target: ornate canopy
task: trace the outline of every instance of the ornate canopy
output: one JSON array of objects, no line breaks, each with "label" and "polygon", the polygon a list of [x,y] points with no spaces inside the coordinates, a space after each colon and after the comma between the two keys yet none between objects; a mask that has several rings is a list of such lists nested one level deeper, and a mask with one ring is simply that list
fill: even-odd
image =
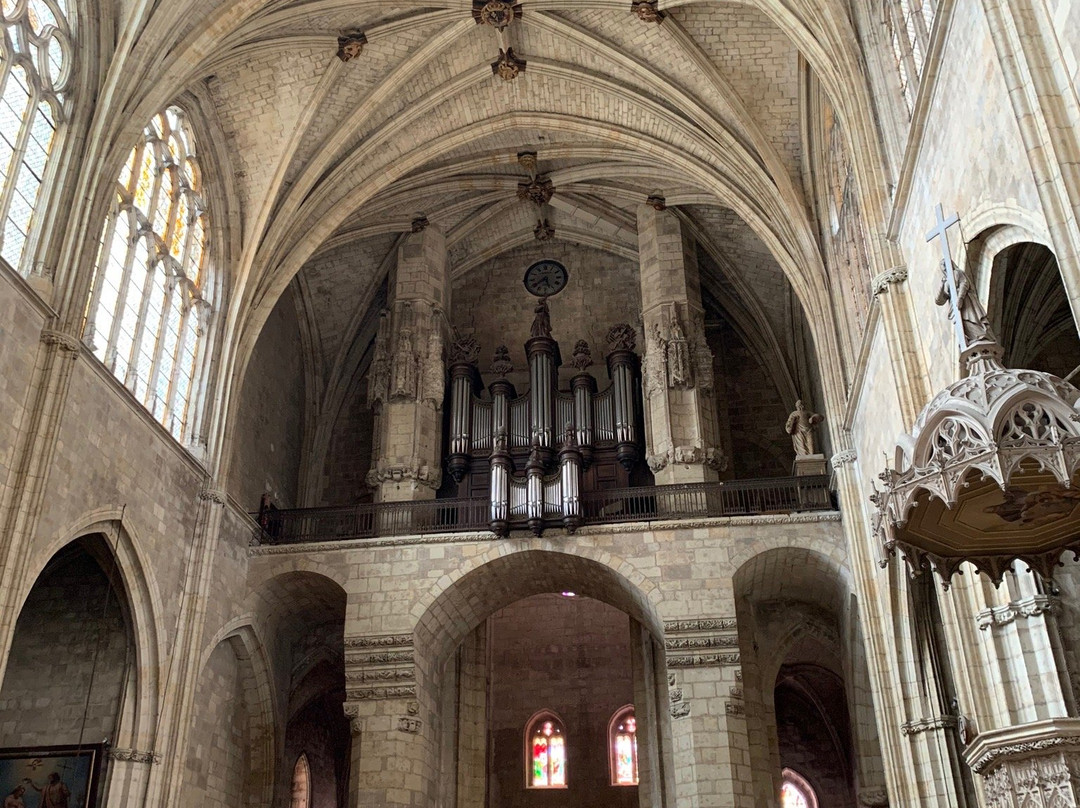
[{"label": "ornate canopy", "polygon": [[1080,461],[1080,390],[1053,375],[1034,370],[1005,368],[1001,363],[1001,348],[990,336],[972,343],[962,354],[968,374],[939,393],[920,414],[910,435],[901,436],[896,449],[895,466],[878,475],[885,487],[870,498],[877,506],[875,531],[889,557],[899,550],[915,572],[932,566],[947,583],[963,561],[969,561],[998,584],[1015,559],[1048,577],[1065,550],[1080,554],[1080,489],[1072,486]]}]

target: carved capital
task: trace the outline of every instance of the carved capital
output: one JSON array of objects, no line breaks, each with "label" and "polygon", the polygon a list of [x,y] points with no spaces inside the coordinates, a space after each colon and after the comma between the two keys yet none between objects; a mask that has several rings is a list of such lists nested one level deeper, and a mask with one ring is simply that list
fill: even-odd
[{"label": "carved capital", "polygon": [[200,501],[206,501],[221,505],[227,504],[227,493],[224,489],[207,487],[199,492],[198,497]]},{"label": "carved capital", "polygon": [[153,751],[143,751],[131,748],[111,748],[108,753],[109,758],[118,761],[122,761],[148,764],[153,765],[161,762],[161,755]]},{"label": "carved capital", "polygon": [[360,712],[359,705],[346,703],[342,706],[345,717],[350,721],[350,731],[353,736],[359,736],[363,730],[363,722],[360,716]]},{"label": "carved capital", "polygon": [[1012,623],[1018,618],[1031,618],[1058,611],[1060,605],[1058,599],[1048,595],[1037,595],[1011,602],[1003,606],[992,607],[979,612],[975,617],[980,630],[1002,627]]},{"label": "carved capital", "polygon": [[65,353],[72,359],[78,358],[80,351],[80,341],[76,338],[61,331],[49,329],[44,329],[41,333],[41,341],[47,345],[55,346],[61,351]]},{"label": "carved capital", "polygon": [[436,491],[441,486],[442,470],[416,460],[408,464],[391,464],[381,460],[367,474],[366,481],[369,486],[376,487],[384,483],[391,483],[414,482]]},{"label": "carved capital", "polygon": [[901,734],[906,736],[918,734],[929,731],[949,728],[953,728],[957,726],[957,717],[949,715],[941,715],[918,719],[902,723],[900,727]]},{"label": "carved capital", "polygon": [[884,789],[861,789],[858,793],[858,804],[864,808],[887,808],[889,804],[888,792]]},{"label": "carved capital", "polygon": [[833,455],[830,460],[831,465],[835,470],[849,464],[854,463],[857,459],[857,452],[853,449],[846,449]]},{"label": "carved capital", "polygon": [[872,289],[875,296],[882,294],[888,291],[888,287],[892,284],[906,282],[908,278],[908,271],[906,267],[900,266],[888,270],[875,277],[872,282]]}]

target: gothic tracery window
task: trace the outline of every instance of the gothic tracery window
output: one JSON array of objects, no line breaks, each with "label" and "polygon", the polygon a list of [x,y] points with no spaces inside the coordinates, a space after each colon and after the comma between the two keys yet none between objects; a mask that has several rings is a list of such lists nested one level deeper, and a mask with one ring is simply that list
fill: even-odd
[{"label": "gothic tracery window", "polygon": [[528,725],[526,735],[528,762],[528,785],[532,788],[562,788],[567,786],[566,771],[567,756],[565,732],[561,721],[552,713],[544,711],[535,715]]},{"label": "gothic tracery window", "polygon": [[885,0],[886,21],[890,44],[897,67],[901,88],[909,115],[913,112],[918,92],[936,11],[935,0]]},{"label": "gothic tracery window", "polygon": [[0,225],[0,257],[23,274],[29,274],[29,245],[35,223],[35,215],[55,134],[65,117],[65,104],[72,75],[73,48],[69,27],[62,5],[54,0],[0,0]]},{"label": "gothic tracery window", "polygon": [[611,771],[611,781],[613,785],[637,785],[639,781],[638,774],[638,753],[636,731],[637,727],[635,713],[633,705],[628,705],[615,713],[609,725],[608,740]]},{"label": "gothic tracery window", "polygon": [[818,808],[817,796],[808,781],[796,772],[790,769],[784,769],[782,774],[783,780],[781,791],[781,808]]},{"label": "gothic tracery window", "polygon": [[311,791],[310,768],[306,754],[302,753],[298,758],[294,767],[290,808],[309,808]]},{"label": "gothic tracery window", "polygon": [[182,110],[174,105],[153,117],[122,168],[101,239],[83,337],[99,359],[179,441],[192,443],[192,409],[202,382],[204,337],[213,311],[213,282],[209,267],[208,218],[194,136]]}]

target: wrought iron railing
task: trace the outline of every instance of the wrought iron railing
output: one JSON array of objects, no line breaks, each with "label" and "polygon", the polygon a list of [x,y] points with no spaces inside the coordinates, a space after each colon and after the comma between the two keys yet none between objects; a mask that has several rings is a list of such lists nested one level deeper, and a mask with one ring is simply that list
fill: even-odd
[{"label": "wrought iron railing", "polygon": [[[581,495],[581,512],[584,525],[831,510],[835,505],[827,475],[707,483],[610,489]],[[270,508],[254,515],[259,524],[256,537],[261,544],[286,544],[486,530],[491,526],[491,505],[486,498],[461,498],[420,501],[368,503],[351,506],[279,510]],[[545,527],[556,528],[562,523],[558,516],[545,521]],[[510,522],[512,528],[525,528],[525,519]]]}]

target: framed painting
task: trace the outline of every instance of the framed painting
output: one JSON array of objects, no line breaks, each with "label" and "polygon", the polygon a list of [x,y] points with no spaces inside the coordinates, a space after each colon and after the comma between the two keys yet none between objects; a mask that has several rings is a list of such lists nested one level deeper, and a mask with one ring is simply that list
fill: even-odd
[{"label": "framed painting", "polygon": [[76,747],[66,746],[22,748],[0,748],[0,808],[97,808],[97,802],[104,749],[103,744]]}]

